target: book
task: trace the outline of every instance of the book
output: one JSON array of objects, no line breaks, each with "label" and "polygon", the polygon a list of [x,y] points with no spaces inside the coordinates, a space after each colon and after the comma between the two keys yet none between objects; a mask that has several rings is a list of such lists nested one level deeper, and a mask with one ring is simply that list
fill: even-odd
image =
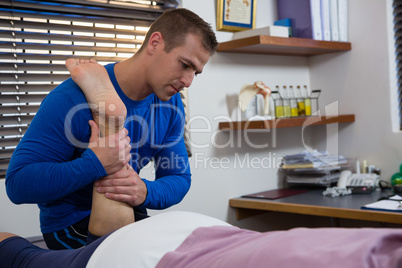
[{"label": "book", "polygon": [[233,39],[239,39],[254,36],[263,35],[281,37],[289,37],[289,28],[284,26],[269,26],[261,28],[260,28],[235,32],[233,34]]},{"label": "book", "polygon": [[256,193],[247,195],[243,195],[242,197],[250,198],[267,199],[272,200],[281,198],[294,195],[304,193],[309,191],[305,190],[293,189],[288,189],[284,188],[282,189],[277,189],[266,191]]},{"label": "book", "polygon": [[274,26],[283,26],[288,28],[289,32],[289,37],[292,37],[292,31],[291,24],[291,20],[287,18],[288,19],[278,20],[274,22]]},{"label": "book", "polygon": [[339,30],[339,41],[346,42],[348,41],[348,1],[346,0],[338,0],[338,10]]},{"label": "book", "polygon": [[321,5],[320,0],[277,0],[278,16],[278,20],[286,19],[290,19],[292,27],[292,37],[306,38],[318,40],[322,40],[322,34],[321,11]]},{"label": "book", "polygon": [[331,41],[331,37],[330,12],[330,4],[329,0],[321,0],[321,16],[322,28],[323,40],[327,41]]},{"label": "book", "polygon": [[330,17],[331,35],[331,41],[339,41],[339,31],[338,12],[338,0],[329,0],[330,2]]},{"label": "book", "polygon": [[368,204],[365,205],[360,208],[364,209],[375,210],[391,212],[402,212],[402,197],[398,195],[395,195],[387,199],[380,200],[376,202]]}]

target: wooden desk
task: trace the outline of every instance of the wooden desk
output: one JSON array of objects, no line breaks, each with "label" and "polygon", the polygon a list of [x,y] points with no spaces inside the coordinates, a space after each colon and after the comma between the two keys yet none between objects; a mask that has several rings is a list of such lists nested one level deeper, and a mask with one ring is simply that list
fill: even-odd
[{"label": "wooden desk", "polygon": [[360,209],[363,205],[377,201],[381,195],[381,191],[375,191],[370,194],[356,194],[340,197],[327,197],[322,195],[323,190],[312,190],[308,192],[273,200],[268,200],[249,198],[233,198],[229,200],[230,207],[236,208],[236,216],[238,220],[270,211],[285,212],[290,213],[340,218],[381,222],[402,224],[402,213],[398,212],[386,212],[371,210],[366,210]]}]

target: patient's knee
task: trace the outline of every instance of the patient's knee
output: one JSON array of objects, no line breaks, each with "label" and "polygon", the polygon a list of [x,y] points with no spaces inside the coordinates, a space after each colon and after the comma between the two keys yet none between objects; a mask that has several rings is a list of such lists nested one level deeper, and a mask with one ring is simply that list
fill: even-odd
[{"label": "patient's knee", "polygon": [[0,233],[0,242],[10,237],[17,236],[17,235],[11,233],[1,232]]}]

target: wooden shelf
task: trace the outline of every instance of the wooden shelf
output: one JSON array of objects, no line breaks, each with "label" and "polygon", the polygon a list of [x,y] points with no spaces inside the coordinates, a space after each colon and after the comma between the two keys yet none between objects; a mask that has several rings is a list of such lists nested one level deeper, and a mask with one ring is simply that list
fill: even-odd
[{"label": "wooden shelf", "polygon": [[220,52],[245,53],[258,54],[283,55],[304,56],[310,56],[338,52],[342,52],[351,50],[351,43],[347,42],[321,41],[311,39],[299,38],[293,38],[277,37],[260,35],[224,42],[219,44],[217,51]]},{"label": "wooden shelf", "polygon": [[241,130],[266,129],[283,128],[307,126],[323,125],[327,124],[342,123],[350,123],[355,121],[355,114],[346,114],[348,115],[328,116],[322,116],[324,117],[316,116],[303,117],[287,118],[283,118],[270,120],[248,121],[222,122],[219,123],[219,129],[223,131]]}]

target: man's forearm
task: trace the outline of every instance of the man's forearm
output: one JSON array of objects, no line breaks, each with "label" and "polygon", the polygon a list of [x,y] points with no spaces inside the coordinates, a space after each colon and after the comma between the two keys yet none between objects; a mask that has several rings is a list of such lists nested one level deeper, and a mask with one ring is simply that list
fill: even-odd
[{"label": "man's forearm", "polygon": [[[28,203],[45,203],[54,201],[81,189],[101,177],[106,175],[102,165],[98,160],[95,154],[88,148],[81,156],[81,157],[71,161],[61,163],[49,162],[34,162],[29,164],[25,164],[27,159],[22,157],[12,163],[6,178],[6,187],[8,196],[11,201],[17,204]],[[15,154],[24,154],[16,150]]]}]

